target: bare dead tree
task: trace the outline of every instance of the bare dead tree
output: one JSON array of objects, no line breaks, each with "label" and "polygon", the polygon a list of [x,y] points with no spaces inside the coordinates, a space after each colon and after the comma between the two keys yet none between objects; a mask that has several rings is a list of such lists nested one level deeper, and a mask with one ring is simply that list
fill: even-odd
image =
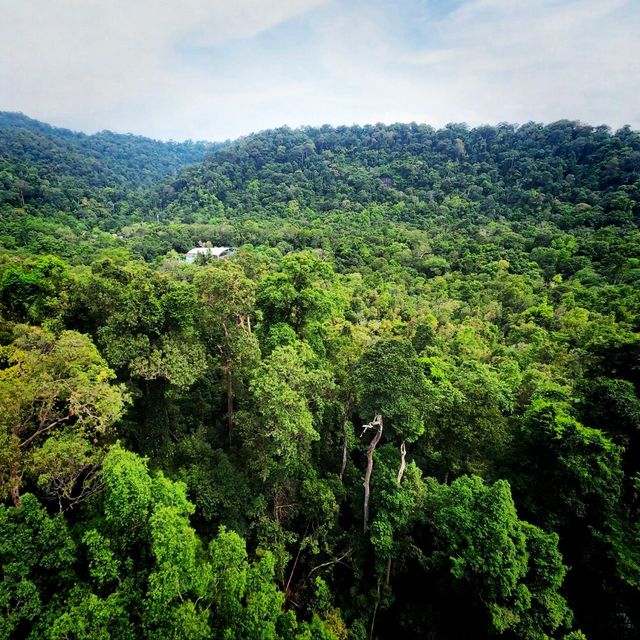
[{"label": "bare dead tree", "polygon": [[373,466],[373,455],[377,445],[381,439],[383,428],[383,420],[382,415],[378,414],[370,424],[363,425],[363,430],[360,436],[362,438],[365,432],[369,429],[375,428],[376,432],[369,445],[367,451],[367,464],[364,481],[364,486],[363,533],[368,530],[370,492],[370,482]]},{"label": "bare dead tree", "polygon": [[[404,439],[400,446],[400,457],[401,461],[396,480],[399,485],[402,480],[406,466],[406,445]],[[388,557],[387,563],[385,577],[386,584],[389,585],[390,581],[391,572],[392,566],[392,559]]]},{"label": "bare dead tree", "polygon": [[311,569],[307,576],[307,581],[314,572],[326,567],[331,566],[335,564],[347,564],[342,561],[346,558],[351,558],[352,548],[349,548],[346,552],[337,558],[317,565]]},{"label": "bare dead tree", "polygon": [[400,453],[401,463],[398,471],[397,478],[397,483],[400,484],[403,477],[406,466],[406,447],[404,439],[400,446]]},{"label": "bare dead tree", "polygon": [[339,474],[339,478],[341,482],[343,480],[343,476],[346,468],[348,457],[348,422],[345,420],[343,423],[343,442],[342,459],[341,468]]}]

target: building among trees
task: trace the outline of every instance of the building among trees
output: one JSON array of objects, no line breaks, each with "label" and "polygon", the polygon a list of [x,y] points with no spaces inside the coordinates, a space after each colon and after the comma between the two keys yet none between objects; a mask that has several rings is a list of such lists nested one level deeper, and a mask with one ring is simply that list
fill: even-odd
[{"label": "building among trees", "polygon": [[186,262],[193,263],[199,255],[207,258],[222,259],[234,254],[237,251],[231,247],[195,247],[188,251],[186,255]]}]

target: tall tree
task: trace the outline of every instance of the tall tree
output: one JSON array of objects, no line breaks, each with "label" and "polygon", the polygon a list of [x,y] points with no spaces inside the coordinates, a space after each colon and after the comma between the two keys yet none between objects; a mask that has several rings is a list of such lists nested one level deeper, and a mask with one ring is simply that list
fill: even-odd
[{"label": "tall tree", "polygon": [[0,492],[9,496],[17,507],[20,503],[20,491],[26,475],[50,497],[58,499],[61,509],[78,501],[98,487],[97,471],[102,454],[102,448],[112,435],[112,426],[122,413],[125,397],[122,387],[112,384],[115,375],[87,336],[71,331],[65,331],[58,337],[42,329],[20,326],[12,343],[0,349],[7,366],[0,371]]}]

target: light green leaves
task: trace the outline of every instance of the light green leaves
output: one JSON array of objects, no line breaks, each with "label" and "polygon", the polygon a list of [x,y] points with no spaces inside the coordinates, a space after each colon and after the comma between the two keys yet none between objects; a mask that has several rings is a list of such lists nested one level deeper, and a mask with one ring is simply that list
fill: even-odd
[{"label": "light green leaves", "polygon": [[[65,331],[59,337],[37,328],[18,327],[16,340],[0,350],[9,365],[0,371],[0,441],[3,445],[3,452],[0,456],[0,492],[11,493],[15,504],[19,499],[19,490],[25,473],[39,479],[38,483],[48,496],[58,499],[62,508],[93,492],[98,479],[96,475],[101,456],[100,444],[108,438],[111,427],[122,413],[126,398],[123,388],[112,383],[115,376],[88,337],[73,331]],[[80,486],[75,485],[82,475]]]}]

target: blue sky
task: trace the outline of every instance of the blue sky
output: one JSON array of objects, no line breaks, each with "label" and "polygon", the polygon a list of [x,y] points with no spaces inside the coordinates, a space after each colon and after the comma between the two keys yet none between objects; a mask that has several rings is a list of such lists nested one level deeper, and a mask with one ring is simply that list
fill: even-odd
[{"label": "blue sky", "polygon": [[284,124],[289,126],[414,121],[440,126],[449,122],[488,123],[578,119],[591,124],[640,127],[640,0],[623,0],[232,0],[0,0],[0,109],[18,111],[53,124],[90,132],[107,128],[165,139],[200,139],[221,140]]}]

